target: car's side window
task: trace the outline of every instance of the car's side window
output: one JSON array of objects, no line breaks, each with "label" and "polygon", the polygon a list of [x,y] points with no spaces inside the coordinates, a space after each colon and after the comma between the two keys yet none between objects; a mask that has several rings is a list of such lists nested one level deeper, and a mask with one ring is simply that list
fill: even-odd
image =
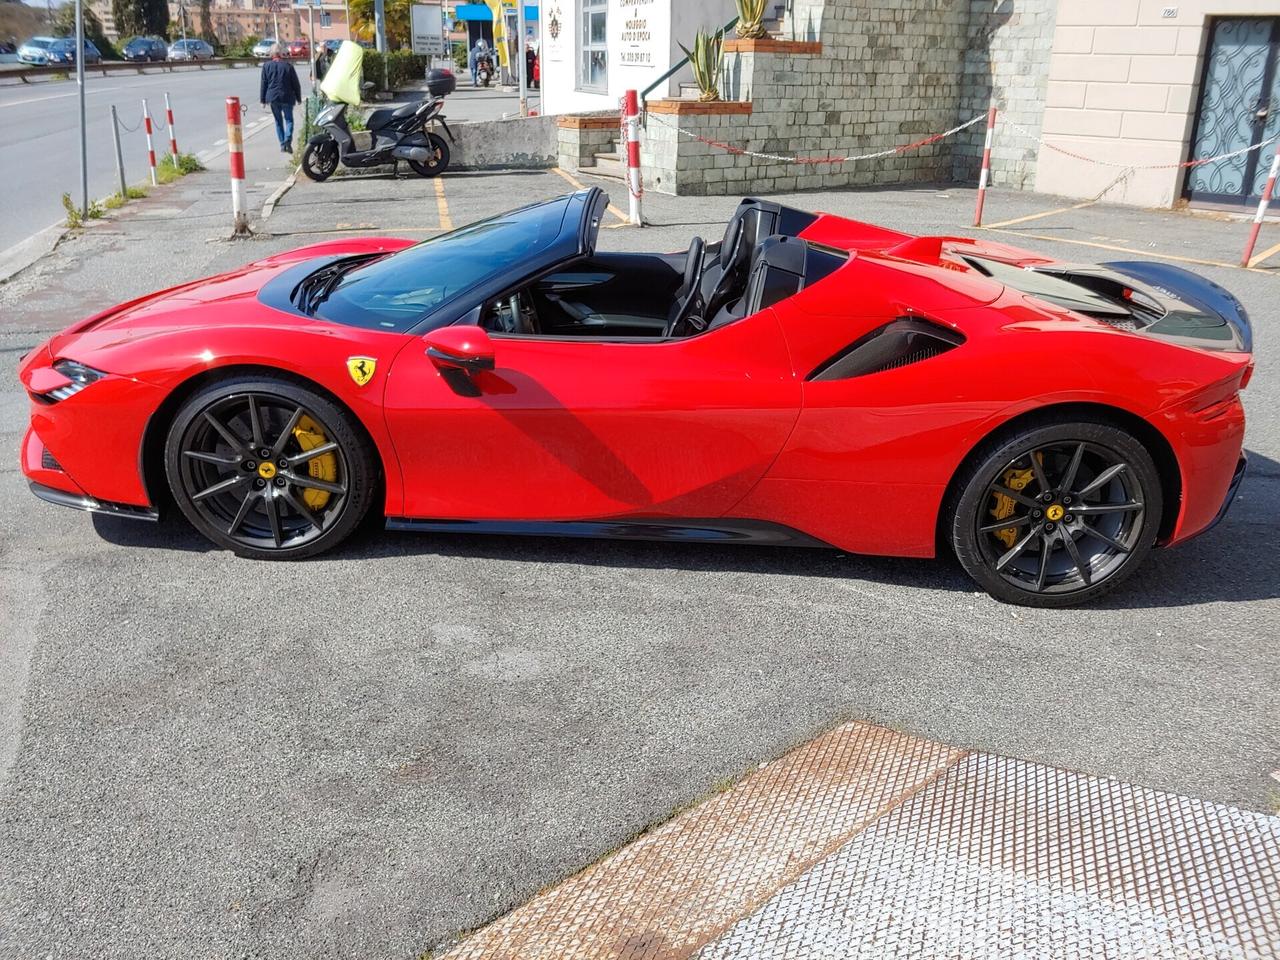
[{"label": "car's side window", "polygon": [[649,254],[601,254],[567,264],[487,303],[482,315],[482,326],[501,336],[532,336],[551,338],[658,340],[663,337],[670,308],[679,286],[680,276],[669,257]]}]

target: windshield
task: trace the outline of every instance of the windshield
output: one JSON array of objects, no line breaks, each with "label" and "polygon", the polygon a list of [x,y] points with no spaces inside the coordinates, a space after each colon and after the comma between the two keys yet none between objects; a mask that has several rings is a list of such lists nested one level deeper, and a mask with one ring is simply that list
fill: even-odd
[{"label": "windshield", "polygon": [[569,204],[563,197],[499,215],[422,242],[400,252],[352,269],[314,307],[314,317],[350,325],[401,332],[408,330],[432,310],[485,281],[502,274],[510,274],[513,281],[523,277],[525,263],[557,240]]},{"label": "windshield", "polygon": [[43,39],[32,39],[27,42],[26,46],[42,49],[49,49],[53,44],[53,40]]}]

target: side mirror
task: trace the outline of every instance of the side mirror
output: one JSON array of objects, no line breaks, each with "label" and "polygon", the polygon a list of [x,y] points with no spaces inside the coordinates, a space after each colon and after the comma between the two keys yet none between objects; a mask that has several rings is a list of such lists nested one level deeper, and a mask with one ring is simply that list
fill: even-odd
[{"label": "side mirror", "polygon": [[362,91],[367,91],[375,89],[375,84],[370,81],[364,81],[361,86]]},{"label": "side mirror", "polygon": [[455,325],[441,328],[429,333],[424,337],[427,356],[439,367],[461,370],[470,373],[493,370],[495,366],[495,353],[493,341],[484,329],[475,325]]}]

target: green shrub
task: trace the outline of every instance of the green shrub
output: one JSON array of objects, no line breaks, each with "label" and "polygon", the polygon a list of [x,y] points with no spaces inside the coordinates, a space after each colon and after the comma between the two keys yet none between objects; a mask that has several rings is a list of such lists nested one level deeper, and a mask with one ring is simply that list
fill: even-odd
[{"label": "green shrub", "polygon": [[224,56],[232,58],[248,58],[253,56],[253,48],[262,38],[256,35],[250,35],[226,47],[223,52]]},{"label": "green shrub", "polygon": [[157,179],[160,184],[167,184],[179,178],[188,174],[201,171],[205,169],[198,159],[192,154],[180,154],[176,166],[171,155],[166,154],[159,161],[157,165]]},{"label": "green shrub", "polygon": [[429,58],[409,51],[396,51],[385,54],[366,49],[362,60],[363,82],[373,82],[376,91],[391,91],[424,81]]}]

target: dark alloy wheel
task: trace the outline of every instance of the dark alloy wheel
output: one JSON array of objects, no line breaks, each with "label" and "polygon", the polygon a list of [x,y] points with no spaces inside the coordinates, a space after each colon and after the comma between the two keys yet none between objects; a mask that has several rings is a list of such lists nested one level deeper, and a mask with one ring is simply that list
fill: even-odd
[{"label": "dark alloy wheel", "polygon": [[428,137],[428,147],[432,152],[432,158],[425,162],[408,161],[411,168],[420,176],[429,178],[443,173],[447,168],[450,162],[450,151],[447,142],[437,134],[431,133]]},{"label": "dark alloy wheel", "polygon": [[1163,507],[1160,479],[1150,454],[1134,436],[1106,423],[1078,422],[1031,428],[977,452],[958,482],[951,520],[951,542],[962,567],[986,590],[999,599],[1028,606],[1059,607],[1085,602],[1111,590],[1138,567],[1156,539]]},{"label": "dark alloy wheel", "polygon": [[330,177],[337,169],[339,161],[339,151],[337,143],[331,138],[321,140],[313,140],[306,145],[301,161],[302,170],[307,177],[317,182],[322,182]]},{"label": "dark alloy wheel", "polygon": [[311,556],[339,543],[355,528],[370,507],[377,465],[368,443],[347,412],[300,385],[281,380],[238,379],[217,383],[198,392],[183,405],[170,427],[165,454],[167,476],[175,501],[194,526],[210,540],[243,556],[264,559],[295,559]]}]

